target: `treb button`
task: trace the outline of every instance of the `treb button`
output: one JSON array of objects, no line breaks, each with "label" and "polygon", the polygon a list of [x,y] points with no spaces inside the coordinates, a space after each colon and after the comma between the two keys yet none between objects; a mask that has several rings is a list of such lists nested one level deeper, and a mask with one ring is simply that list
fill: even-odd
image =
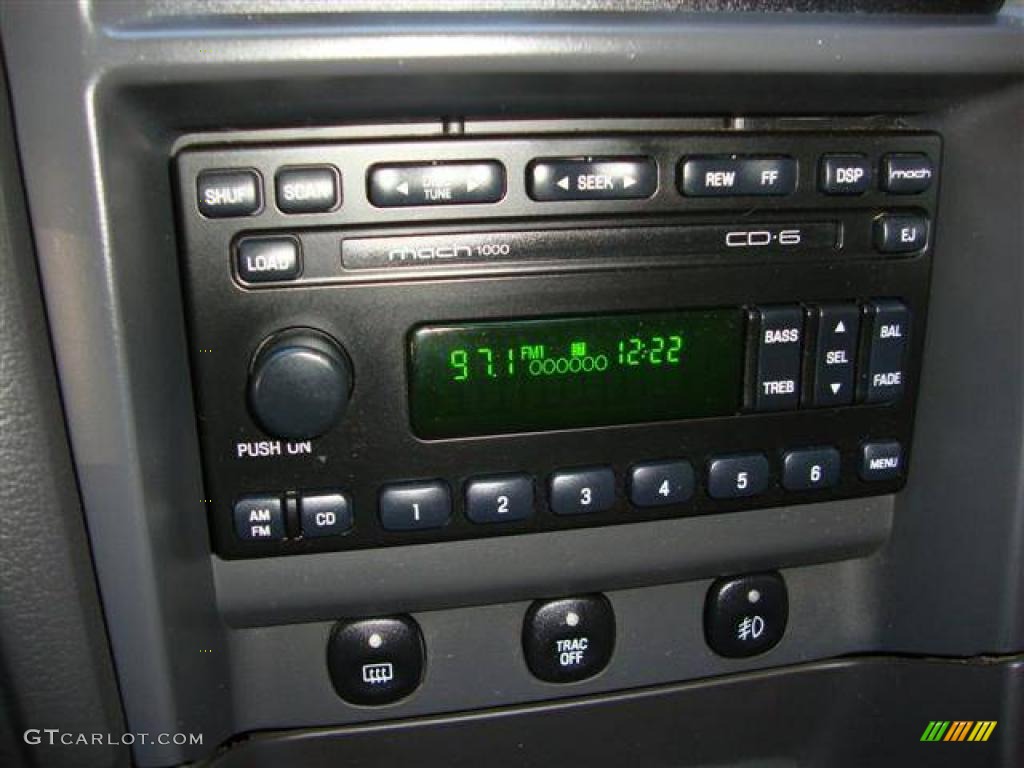
[{"label": "treb button", "polygon": [[646,157],[623,157],[619,158],[552,158],[535,160],[530,166],[528,174],[529,196],[537,201],[634,199],[651,197],[657,188],[657,166],[653,159]]},{"label": "treb button", "polygon": [[780,156],[767,157],[701,156],[686,158],[682,164],[680,176],[680,191],[687,196],[764,196],[787,195],[795,192],[797,179],[797,163],[793,158]]}]

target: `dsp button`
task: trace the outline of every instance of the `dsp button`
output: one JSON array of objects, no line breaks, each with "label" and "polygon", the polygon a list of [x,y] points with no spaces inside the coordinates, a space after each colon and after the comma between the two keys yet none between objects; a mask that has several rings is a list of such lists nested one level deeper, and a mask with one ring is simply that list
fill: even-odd
[{"label": "dsp button", "polygon": [[301,273],[301,261],[299,243],[295,238],[287,236],[260,237],[246,237],[239,241],[236,250],[236,266],[238,275],[241,280],[248,283],[287,281],[295,279]]},{"label": "dsp button", "polygon": [[757,307],[751,314],[756,350],[756,373],[752,398],[754,410],[767,411],[793,409],[798,406],[800,397],[801,354],[803,342],[804,314],[799,306],[787,307]]},{"label": "dsp button", "polygon": [[605,200],[647,198],[653,195],[657,187],[657,166],[650,157],[623,157],[619,158],[589,158],[585,159],[563,158],[540,159],[531,163],[528,179],[529,196],[538,201],[579,200]]},{"label": "dsp button", "polygon": [[408,615],[338,622],[332,630],[327,645],[327,660],[329,676],[336,693],[344,700],[356,705],[375,706],[389,704],[406,697],[418,687],[423,676],[425,654],[420,628]]},{"label": "dsp button", "polygon": [[236,536],[243,541],[273,541],[283,539],[285,534],[283,506],[280,496],[261,496],[245,496],[235,503],[233,513]]},{"label": "dsp button", "polygon": [[817,328],[816,356],[814,374],[813,406],[830,407],[852,404],[855,394],[855,365],[860,323],[860,310],[856,304],[821,305],[812,311]]},{"label": "dsp button", "polygon": [[767,573],[722,579],[714,582],[707,593],[704,615],[705,638],[710,648],[720,656],[731,658],[743,658],[763,653],[776,645],[783,638],[788,618],[788,595],[785,583],[779,573]]},{"label": "dsp button", "polygon": [[702,156],[687,158],[683,161],[680,182],[680,190],[684,195],[698,197],[717,196],[766,196],[787,195],[795,192],[797,177],[797,163],[792,157],[767,157]]},{"label": "dsp button", "polygon": [[910,328],[910,312],[904,304],[896,300],[877,300],[868,303],[865,308],[868,331],[868,360],[861,378],[861,400],[870,403],[881,403],[895,401],[901,397],[905,386],[905,360]]},{"label": "dsp button", "polygon": [[275,187],[277,207],[285,214],[319,213],[333,211],[340,203],[340,193],[339,172],[332,166],[309,166],[279,169],[275,177]]},{"label": "dsp button", "polygon": [[201,172],[197,178],[198,208],[203,216],[210,218],[249,216],[258,212],[262,205],[261,178],[254,170],[241,169],[237,170],[214,170]]},{"label": "dsp button", "polygon": [[884,191],[896,194],[914,194],[924,192],[930,187],[933,177],[933,168],[931,160],[927,155],[917,153],[887,154],[882,161],[882,187]]},{"label": "dsp button", "polygon": [[871,175],[871,165],[864,155],[835,154],[823,155],[821,160],[819,184],[822,192],[829,195],[857,195],[862,194],[870,187]]},{"label": "dsp button", "polygon": [[566,683],[578,681],[594,676],[606,667],[612,656],[615,640],[615,617],[609,601],[602,594],[536,602],[526,612],[523,629],[523,644],[526,661],[531,673],[541,680],[553,683]]},{"label": "dsp button", "polygon": [[929,224],[927,217],[913,214],[883,214],[875,219],[874,226],[874,240],[876,249],[882,253],[907,253],[921,250],[926,247],[928,238]]},{"label": "dsp button", "polygon": [[505,194],[505,169],[498,161],[470,162],[425,164],[393,164],[377,165],[370,169],[368,183],[370,203],[378,207],[400,207],[490,203],[498,202]]}]

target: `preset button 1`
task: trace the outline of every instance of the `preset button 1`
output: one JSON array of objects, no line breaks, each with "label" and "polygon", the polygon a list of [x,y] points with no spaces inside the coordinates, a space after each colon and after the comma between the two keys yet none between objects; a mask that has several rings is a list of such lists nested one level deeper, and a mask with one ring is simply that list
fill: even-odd
[{"label": "preset button 1", "polygon": [[451,499],[448,486],[440,481],[421,483],[410,483],[388,486],[380,492],[379,509],[381,524],[386,531],[409,531],[444,527],[449,522],[451,514]]},{"label": "preset button 1", "polygon": [[606,667],[612,655],[615,639],[615,619],[611,605],[602,594],[536,602],[528,609],[524,620],[523,631],[524,654],[530,671],[541,680],[554,683],[569,683],[592,677]]}]

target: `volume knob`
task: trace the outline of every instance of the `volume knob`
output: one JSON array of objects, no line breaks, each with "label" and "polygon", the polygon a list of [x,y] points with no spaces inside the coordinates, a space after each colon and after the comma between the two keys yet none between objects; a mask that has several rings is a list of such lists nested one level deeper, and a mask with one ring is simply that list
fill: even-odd
[{"label": "volume knob", "polygon": [[330,336],[312,329],[297,328],[282,331],[268,338],[259,348],[253,358],[249,373],[248,400],[251,414],[262,429],[274,437],[293,440],[308,440],[324,434],[340,421],[348,405],[353,383],[352,369],[343,348]]}]

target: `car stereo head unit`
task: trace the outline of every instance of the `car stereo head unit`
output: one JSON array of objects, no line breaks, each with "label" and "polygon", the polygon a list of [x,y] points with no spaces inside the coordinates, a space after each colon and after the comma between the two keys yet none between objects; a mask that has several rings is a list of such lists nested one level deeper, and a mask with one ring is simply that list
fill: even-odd
[{"label": "car stereo head unit", "polygon": [[267,556],[558,530],[888,493],[905,481],[926,312],[940,157],[938,136],[907,131],[672,132],[600,134],[460,135],[394,140],[187,147],[176,160],[194,376],[213,539],[224,557]]}]

